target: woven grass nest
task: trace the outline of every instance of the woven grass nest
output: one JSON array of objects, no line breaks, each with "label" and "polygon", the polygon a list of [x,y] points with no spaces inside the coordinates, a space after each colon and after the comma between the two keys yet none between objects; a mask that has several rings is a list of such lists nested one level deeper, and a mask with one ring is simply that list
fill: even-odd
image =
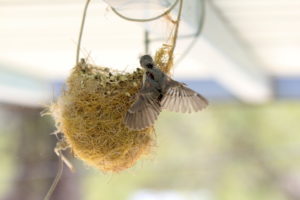
[{"label": "woven grass nest", "polygon": [[[73,69],[67,81],[65,90],[56,102],[50,107],[50,111],[56,123],[57,128],[59,132],[63,133],[65,139],[75,156],[89,165],[108,172],[117,172],[129,168],[134,165],[141,156],[148,154],[155,143],[155,131],[153,127],[138,131],[129,130],[123,123],[125,114],[132,103],[133,103],[135,94],[139,91],[142,82],[143,70],[138,68],[132,73],[123,73],[108,68],[87,64],[82,59]],[[155,54],[155,61],[160,68],[165,72],[169,72],[172,66],[170,55],[170,46],[164,46]]]}]

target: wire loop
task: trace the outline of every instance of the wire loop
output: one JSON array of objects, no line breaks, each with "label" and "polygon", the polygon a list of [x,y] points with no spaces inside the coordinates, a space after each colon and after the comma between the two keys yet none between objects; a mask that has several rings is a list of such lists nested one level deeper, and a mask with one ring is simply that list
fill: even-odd
[{"label": "wire loop", "polygon": [[179,0],[176,0],[167,10],[160,14],[154,17],[143,19],[133,18],[127,17],[119,12],[113,7],[112,6],[110,7],[113,12],[120,17],[124,19],[129,21],[140,22],[147,22],[156,20],[168,14],[174,9],[177,4],[178,4]]}]

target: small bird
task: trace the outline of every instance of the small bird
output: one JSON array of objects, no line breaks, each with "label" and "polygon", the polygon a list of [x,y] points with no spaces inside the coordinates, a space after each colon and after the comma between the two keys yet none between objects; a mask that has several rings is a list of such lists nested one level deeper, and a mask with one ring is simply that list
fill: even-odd
[{"label": "small bird", "polygon": [[140,90],[136,95],[135,100],[127,112],[125,116],[124,122],[126,126],[130,129],[135,130],[139,130],[144,129],[153,125],[158,116],[163,109],[176,112],[189,113],[193,111],[199,111],[203,109],[208,105],[208,101],[202,96],[196,92],[189,88],[183,83],[178,82],[172,79],[158,68],[156,66],[151,56],[149,55],[145,55],[140,58],[140,65],[145,69],[145,73],[143,77],[143,81],[142,86]]}]

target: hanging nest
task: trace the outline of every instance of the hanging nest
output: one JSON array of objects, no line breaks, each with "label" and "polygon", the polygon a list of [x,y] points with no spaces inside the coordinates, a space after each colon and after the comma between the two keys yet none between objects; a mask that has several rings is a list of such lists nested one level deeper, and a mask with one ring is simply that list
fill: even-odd
[{"label": "hanging nest", "polygon": [[[101,170],[114,172],[123,170],[131,167],[143,155],[148,154],[155,143],[155,132],[154,127],[147,128],[139,131],[129,130],[124,124],[124,117],[131,104],[133,103],[135,95],[140,89],[142,84],[143,70],[138,68],[132,73],[123,73],[107,68],[88,64],[83,60],[74,67],[66,83],[66,89],[56,102],[51,105],[50,112],[54,119],[59,132],[63,133],[65,140],[75,156],[88,164]],[[172,64],[172,59],[170,59],[171,46],[164,46],[156,53],[155,60],[158,66],[165,72],[169,72]]]}]

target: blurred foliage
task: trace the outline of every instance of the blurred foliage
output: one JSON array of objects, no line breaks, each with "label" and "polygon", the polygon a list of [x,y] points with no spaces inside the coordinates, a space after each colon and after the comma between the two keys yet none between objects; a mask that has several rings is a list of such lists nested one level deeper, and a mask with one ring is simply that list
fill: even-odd
[{"label": "blurred foliage", "polygon": [[285,189],[283,179],[291,173],[299,172],[300,139],[299,134],[300,126],[299,122],[300,112],[300,104],[295,102],[285,102],[259,106],[252,106],[241,104],[235,104],[211,105],[205,112],[188,115],[164,112],[159,119],[157,125],[157,138],[158,142],[151,157],[139,163],[135,168],[119,174],[112,174],[104,175],[96,171],[88,171],[84,192],[87,200],[102,199],[125,199],[138,189],[177,190],[182,191],[199,190],[204,189],[210,191],[214,199],[223,200],[239,200],[270,199],[275,200],[292,199],[290,192]]},{"label": "blurred foliage", "polygon": [[7,193],[12,185],[13,175],[14,175],[17,168],[14,161],[16,159],[14,155],[16,154],[17,150],[17,135],[15,134],[10,134],[16,130],[15,124],[10,121],[12,116],[8,113],[4,112],[0,112],[0,198]]},{"label": "blurred foliage", "polygon": [[0,133],[0,156],[1,160],[0,173],[0,197],[4,195],[6,191],[8,191],[11,183],[12,177],[13,172],[15,171],[15,167],[13,164],[13,159],[12,155],[14,155],[13,149],[11,147],[12,143],[13,145],[14,143],[13,137],[7,137],[8,133],[6,130],[1,130]]},{"label": "blurred foliage", "polygon": [[[188,114],[182,114],[163,112],[157,123],[157,144],[153,149],[153,153],[148,157],[141,160],[134,168],[115,174],[106,174],[88,167],[80,162],[76,162],[77,172],[82,176],[82,192],[84,200],[102,200],[129,199],[138,190],[146,189],[162,191],[167,190],[174,190],[183,192],[205,190],[211,194],[211,199],[222,200],[271,200],[300,199],[300,163],[299,159],[300,151],[300,138],[299,134],[300,126],[300,102],[278,102],[260,106],[252,106],[241,104],[211,104],[207,110],[200,113]],[[3,159],[3,154],[13,156],[10,152],[1,153],[1,159],[5,162],[1,167],[0,175],[1,181],[0,190],[8,177],[7,173],[1,173],[9,169],[11,164],[10,158]],[[0,149],[6,148],[7,143],[14,144],[9,135],[1,132]]]}]

